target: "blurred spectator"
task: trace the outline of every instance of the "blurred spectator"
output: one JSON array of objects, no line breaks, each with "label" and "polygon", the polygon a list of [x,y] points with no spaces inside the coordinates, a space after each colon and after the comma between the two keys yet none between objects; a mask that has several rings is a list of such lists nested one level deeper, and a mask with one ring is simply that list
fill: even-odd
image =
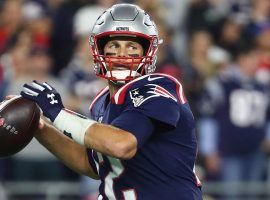
[{"label": "blurred spectator", "polygon": [[64,1],[54,10],[52,18],[53,22],[52,21],[51,43],[50,52],[51,50],[53,62],[54,61],[52,69],[52,73],[56,75],[68,64],[73,54],[76,43],[73,33],[73,18],[77,10],[83,6],[85,2],[82,0],[70,0],[68,1]]},{"label": "blurred spectator", "polygon": [[230,10],[227,16],[232,18],[237,23],[243,25],[247,24],[250,18],[251,6],[251,1],[253,0],[229,0],[231,1],[223,0],[225,1],[229,4]]},{"label": "blurred spectator", "polygon": [[82,36],[87,36],[89,37],[91,30],[92,26],[93,26],[95,21],[103,12],[106,8],[100,5],[96,4],[97,5],[91,5],[85,6],[78,10],[75,15],[74,17],[73,26],[73,30],[76,38],[78,38]]},{"label": "blurred spectator", "polygon": [[198,30],[192,35],[190,47],[190,63],[193,68],[198,72],[200,77],[204,80],[208,78],[214,74],[215,73],[215,69],[213,68],[213,64],[209,58],[208,55],[208,51],[214,46],[211,34],[208,31],[204,30]]},{"label": "blurred spectator", "polygon": [[162,73],[170,75],[178,79],[179,80],[181,80],[182,76],[182,72],[179,66],[172,64],[164,64],[162,67],[157,70],[158,73]]},{"label": "blurred spectator", "polygon": [[[159,25],[157,25],[159,31],[159,35],[160,37],[163,41],[162,46],[161,44],[157,53],[157,60],[156,64],[157,68],[157,72],[170,72],[167,70],[174,68],[175,68],[176,71],[179,71],[179,73],[171,74],[172,75],[176,78],[180,80],[181,76],[181,69],[177,61],[176,56],[172,43],[172,29],[169,28],[167,24],[165,24],[160,18],[159,23],[160,21]],[[162,68],[166,68],[165,70]]]},{"label": "blurred spectator", "polygon": [[[269,89],[256,80],[255,76],[258,64],[258,53],[254,47],[243,46],[239,48],[233,65],[224,69],[217,75],[211,79],[209,79],[205,85],[205,89],[202,93],[202,100],[200,105],[201,119],[199,123],[200,143],[200,152],[204,157],[205,165],[208,175],[214,177],[220,173],[220,178],[225,183],[246,182],[248,191],[248,184],[252,181],[262,181],[266,163],[266,155],[261,151],[262,144],[265,138],[267,122],[269,122],[269,116],[266,115],[269,108],[269,97],[268,95]],[[229,189],[224,188],[224,193],[228,194],[229,199],[236,199],[237,187],[233,187]]]},{"label": "blurred spectator", "polygon": [[57,8],[59,8],[65,0],[39,0],[45,2],[46,2],[48,7],[51,13],[52,11],[52,13],[56,12]]},{"label": "blurred spectator", "polygon": [[[60,72],[60,74],[62,81],[67,88],[69,88],[73,98],[72,105],[70,105],[72,109],[84,114],[86,115],[90,114],[88,109],[91,102],[94,98],[97,93],[103,88],[104,88],[106,83],[102,80],[96,78],[95,74],[91,65],[92,61],[92,57],[90,56],[90,52],[88,42],[88,37],[81,37],[73,57],[68,65],[65,69]],[[80,104],[76,103],[80,100]]]},{"label": "blurred spectator", "polygon": [[[215,1],[205,0],[190,0],[187,17],[186,20],[186,26],[189,34],[191,34],[195,31],[202,28],[207,30],[211,32],[212,34],[215,30],[213,29],[215,25],[224,14],[214,11],[214,9],[218,7],[219,4],[216,4]],[[223,11],[226,11],[226,7],[224,5],[223,7]],[[221,4],[222,2],[223,1],[218,2]]]},{"label": "blurred spectator", "polygon": [[188,11],[189,0],[183,0],[179,1],[171,0],[159,0],[164,12],[165,22],[167,26],[175,31],[176,31],[180,30],[184,28],[186,16]]},{"label": "blurred spectator", "polygon": [[195,116],[198,116],[197,106],[196,105],[199,99],[199,95],[202,89],[204,81],[214,75],[217,71],[216,66],[209,56],[209,51],[214,47],[212,37],[208,31],[204,30],[198,30],[193,33],[190,40],[189,55],[189,59],[187,64],[183,68],[184,87],[185,87],[186,94],[189,100],[189,103],[192,109]]},{"label": "blurred spectator", "polygon": [[270,1],[268,0],[251,0],[252,6],[251,15],[250,13],[251,19],[251,21],[256,24],[257,23],[264,23],[268,21],[269,21],[270,13]]},{"label": "blurred spectator", "polygon": [[106,9],[110,7],[114,4],[117,3],[118,0],[97,0],[95,4],[89,4],[84,6],[78,10],[75,14],[73,24],[73,29],[75,37],[75,39],[80,39],[80,37],[89,37],[89,35],[91,31],[91,29],[94,24],[96,20]]},{"label": "blurred spectator", "polygon": [[[186,48],[187,46],[186,22],[186,17],[188,12],[189,0],[183,0],[179,1],[171,0],[160,0],[161,4],[162,5],[159,5],[163,7],[164,23],[169,31],[169,34],[168,32],[171,48],[178,63],[178,65],[186,61],[185,59],[187,56]],[[167,38],[163,38],[165,43],[166,42]],[[164,45],[161,45],[161,49],[162,47]]]},{"label": "blurred spectator", "polygon": [[153,19],[153,21],[159,22],[157,21],[161,20],[164,21],[166,17],[167,11],[161,4],[160,1],[152,0],[136,0],[135,4],[136,4],[146,11]]},{"label": "blurred spectator", "polygon": [[261,30],[261,29],[265,24],[269,24],[270,22],[270,1],[268,0],[251,0],[252,4],[251,8],[249,21],[247,25],[246,24],[246,29],[245,31],[247,36],[246,37],[250,39],[250,38],[254,38]]},{"label": "blurred spectator", "polygon": [[243,38],[243,30],[242,25],[241,25],[234,20],[229,17],[224,19],[219,23],[217,36],[217,44],[228,52],[233,56],[236,52],[239,45],[244,45],[242,44],[246,42]]},{"label": "blurred spectator", "polygon": [[52,24],[51,19],[49,16],[49,12],[47,7],[43,4],[33,0],[29,0],[24,3],[22,10],[24,19],[26,25],[31,31],[33,35],[33,39],[34,45],[41,46],[45,48],[49,48],[50,46],[51,22]]},{"label": "blurred spectator", "polygon": [[260,30],[255,38],[255,41],[258,48],[259,54],[259,67],[257,73],[257,78],[262,82],[265,84],[270,85],[270,21],[269,23],[262,26]]},{"label": "blurred spectator", "polygon": [[0,64],[3,70],[3,84],[1,87],[1,92],[3,96],[7,95],[8,93],[9,87],[17,80],[24,77],[26,73],[26,70],[28,55],[31,49],[32,43],[32,35],[31,33],[27,28],[18,30],[10,40],[5,53],[1,55],[0,60]]},{"label": "blurred spectator", "polygon": [[[5,93],[10,94],[18,95],[24,82],[28,82],[34,79],[41,81],[53,82],[56,86],[56,88],[62,92],[67,100],[70,98],[67,90],[58,79],[50,75],[49,72],[51,65],[51,60],[49,56],[48,51],[46,48],[36,46],[32,47],[31,39],[31,35],[27,30],[23,30],[18,36],[13,45],[11,46],[9,51],[1,57],[1,62],[6,71],[6,75],[5,79],[9,81]],[[28,146],[11,158],[11,166],[9,167],[11,179],[14,180],[49,180],[66,179],[68,170],[61,164],[43,147],[34,139],[33,139]]]},{"label": "blurred spectator", "polygon": [[24,23],[22,15],[22,0],[5,0],[2,6],[0,16],[0,54],[4,52],[6,49],[7,44],[12,36],[22,27]]},{"label": "blurred spectator", "polygon": [[[17,181],[25,181],[29,180],[36,181],[68,180],[73,179],[78,177],[78,175],[75,175],[72,171],[68,169],[62,164],[46,149],[39,144],[35,138],[20,152],[12,157],[10,171],[11,169],[11,179]],[[19,94],[23,83],[33,80],[44,82],[44,81],[55,84],[57,89],[61,91],[64,95],[66,100],[69,100],[69,93],[64,85],[55,77],[49,74],[50,69],[51,65],[51,59],[49,56],[48,51],[45,47],[34,46],[31,50],[28,55],[26,64],[25,69],[25,74],[10,83],[8,90],[8,94]],[[69,107],[69,102],[68,101],[64,103]]]},{"label": "blurred spectator", "polygon": [[195,31],[199,29],[203,28],[207,30],[210,30],[210,24],[207,18],[207,12],[209,11],[210,7],[210,5],[208,1],[206,0],[191,0],[189,5],[188,12],[186,20],[186,26],[189,34],[191,34]]}]

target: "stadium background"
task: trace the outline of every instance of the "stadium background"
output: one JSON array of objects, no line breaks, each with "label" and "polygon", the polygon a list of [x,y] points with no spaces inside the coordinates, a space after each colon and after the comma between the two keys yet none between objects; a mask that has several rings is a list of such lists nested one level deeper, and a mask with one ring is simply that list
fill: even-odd
[{"label": "stadium background", "polygon": [[[108,0],[0,0],[0,96],[1,100],[8,94],[19,94],[22,84],[34,79],[51,83],[59,90],[63,97],[66,107],[84,114],[88,115],[88,106],[95,95],[106,83],[102,80],[96,78],[91,67],[92,60],[88,45],[88,36],[92,25],[99,14],[115,3],[125,2],[138,4],[149,13],[157,24],[161,37],[164,41],[158,52],[157,71],[172,75],[182,82],[196,119],[200,122],[200,96],[206,81],[215,76],[222,70],[235,62],[234,57],[239,46],[243,44],[252,44],[258,51],[258,57],[260,61],[256,67],[255,77],[270,88],[270,0],[128,0],[124,1]],[[0,200],[11,199],[45,199],[49,200],[64,199],[80,199],[91,200],[96,198],[96,194],[98,182],[75,174],[60,163],[34,139],[23,151],[10,158],[0,160]],[[215,172],[215,167],[205,169],[206,161],[199,148],[197,172],[202,181],[206,199],[218,199],[224,192],[224,183],[219,181]],[[270,199],[270,184],[269,180],[270,164],[264,166],[264,175],[260,181],[248,183],[243,182],[231,184],[227,187],[235,187],[239,193],[248,193],[257,195],[259,199]],[[270,151],[268,139],[261,151],[267,156]],[[198,133],[198,139],[200,145],[200,137]]]}]

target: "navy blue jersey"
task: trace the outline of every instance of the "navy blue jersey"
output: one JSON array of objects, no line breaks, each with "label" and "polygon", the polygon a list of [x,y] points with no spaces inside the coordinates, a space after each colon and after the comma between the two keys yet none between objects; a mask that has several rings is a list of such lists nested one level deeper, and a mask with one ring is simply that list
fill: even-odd
[{"label": "navy blue jersey", "polygon": [[197,152],[197,143],[195,133],[195,125],[193,116],[188,104],[185,99],[181,84],[174,78],[170,76],[161,74],[146,75],[128,83],[124,86],[111,98],[107,87],[97,97],[92,104],[90,108],[92,118],[102,123],[115,126],[134,134],[138,142],[138,149],[136,155],[132,158],[128,160],[121,160],[87,149],[88,153],[89,161],[92,167],[100,177],[101,181],[99,199],[122,200],[155,200],[159,199],[182,200],[201,200],[202,196],[200,188],[200,183],[194,172],[194,165]]},{"label": "navy blue jersey", "polygon": [[269,121],[267,115],[267,111],[269,108],[269,98],[267,88],[256,80],[244,80],[235,74],[229,74],[226,76],[220,76],[208,82],[206,89],[203,94],[202,109],[204,117],[216,119],[215,120],[218,126],[218,150],[221,155],[225,156],[238,155],[250,153],[258,150],[265,136],[267,121]]}]

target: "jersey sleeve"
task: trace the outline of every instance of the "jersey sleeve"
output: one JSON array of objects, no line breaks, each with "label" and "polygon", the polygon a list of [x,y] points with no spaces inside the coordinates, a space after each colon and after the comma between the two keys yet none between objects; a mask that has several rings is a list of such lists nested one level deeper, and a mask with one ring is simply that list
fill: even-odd
[{"label": "jersey sleeve", "polygon": [[164,123],[168,125],[176,127],[177,124],[180,118],[180,108],[181,104],[177,96],[176,84],[170,80],[165,78],[157,81],[153,81],[149,82],[149,81],[136,87],[136,85],[126,93],[126,105],[125,112],[138,112],[148,117]]},{"label": "jersey sleeve", "polygon": [[152,133],[154,129],[154,127],[153,123],[150,118],[149,118],[141,113],[136,111],[129,111],[129,110],[124,112],[110,124],[114,126],[129,132],[133,134],[136,138],[138,143],[136,147],[140,148],[150,136]]}]

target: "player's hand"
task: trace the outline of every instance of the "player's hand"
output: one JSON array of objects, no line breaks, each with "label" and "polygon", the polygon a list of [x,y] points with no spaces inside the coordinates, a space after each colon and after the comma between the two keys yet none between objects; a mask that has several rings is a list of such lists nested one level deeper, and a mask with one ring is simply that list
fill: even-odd
[{"label": "player's hand", "polygon": [[21,96],[28,99],[36,102],[39,106],[43,112],[43,115],[48,118],[49,118],[52,123],[60,112],[64,107],[61,98],[60,94],[51,86],[47,83],[45,82],[41,84],[36,81],[33,81],[31,85],[27,84],[23,84],[23,89],[21,92]]}]

